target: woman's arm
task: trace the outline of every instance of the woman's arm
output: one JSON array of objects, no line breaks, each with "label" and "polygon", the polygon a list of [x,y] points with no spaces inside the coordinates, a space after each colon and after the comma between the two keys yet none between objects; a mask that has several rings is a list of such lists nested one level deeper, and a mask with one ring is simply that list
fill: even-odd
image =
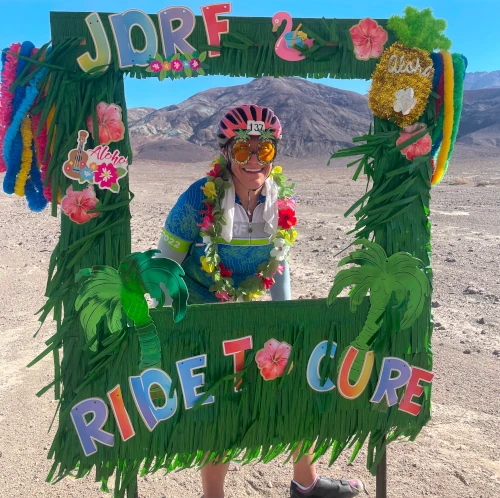
[{"label": "woman's arm", "polygon": [[285,268],[281,274],[277,272],[274,278],[276,282],[271,287],[271,296],[273,301],[278,301],[291,300],[291,292],[290,277],[289,264],[285,260],[284,264]]}]

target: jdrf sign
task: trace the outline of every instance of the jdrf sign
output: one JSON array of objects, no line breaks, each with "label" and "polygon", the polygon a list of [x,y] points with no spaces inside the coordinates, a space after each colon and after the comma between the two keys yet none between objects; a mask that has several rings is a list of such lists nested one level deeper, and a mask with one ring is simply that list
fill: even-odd
[{"label": "jdrf sign", "polygon": [[[120,68],[128,68],[134,66],[144,67],[149,65],[148,61],[161,51],[167,57],[176,53],[193,53],[196,49],[187,40],[195,28],[196,20],[194,13],[186,7],[175,7],[162,8],[158,13],[159,34],[149,14],[137,9],[131,9],[119,14],[109,14],[109,19],[115,42],[118,55]],[[99,14],[95,12],[87,16],[85,20],[94,42],[96,56],[92,57],[87,51],[76,60],[84,73],[101,66],[108,66],[112,59],[112,53],[108,37],[104,28]],[[220,35],[229,32],[229,20],[218,20],[218,15],[231,13],[231,3],[225,3],[201,6],[201,11],[205,27],[208,45],[220,45]],[[145,46],[140,49],[134,46],[132,39],[132,31],[133,27],[138,27],[143,33],[145,40]],[[211,51],[207,54],[211,57],[219,56],[219,52]],[[174,21],[177,25],[174,30]]]}]

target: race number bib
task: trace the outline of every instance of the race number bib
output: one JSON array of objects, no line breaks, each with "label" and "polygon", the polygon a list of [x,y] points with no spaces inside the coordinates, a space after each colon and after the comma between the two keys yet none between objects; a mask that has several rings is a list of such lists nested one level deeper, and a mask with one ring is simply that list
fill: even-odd
[{"label": "race number bib", "polygon": [[247,129],[248,135],[254,135],[258,136],[262,134],[264,131],[264,122],[262,121],[256,121],[250,120],[248,121],[247,122]]}]

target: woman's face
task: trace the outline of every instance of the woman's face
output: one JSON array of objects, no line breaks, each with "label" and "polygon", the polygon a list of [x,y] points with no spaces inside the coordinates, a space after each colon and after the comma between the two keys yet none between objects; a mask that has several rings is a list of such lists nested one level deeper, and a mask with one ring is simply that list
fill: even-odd
[{"label": "woman's face", "polygon": [[248,163],[244,165],[238,164],[234,159],[232,151],[232,142],[229,146],[228,150],[232,173],[241,184],[249,190],[254,190],[260,188],[264,183],[271,171],[272,167],[272,163],[264,165],[258,162],[257,153],[259,142],[259,138],[256,136],[251,136],[250,141],[252,154]]}]

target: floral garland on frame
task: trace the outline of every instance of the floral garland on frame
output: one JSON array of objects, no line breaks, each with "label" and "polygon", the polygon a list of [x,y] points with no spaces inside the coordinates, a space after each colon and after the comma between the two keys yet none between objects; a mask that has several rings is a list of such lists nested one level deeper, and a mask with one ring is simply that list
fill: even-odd
[{"label": "floral garland on frame", "polygon": [[248,277],[236,288],[231,277],[233,272],[222,263],[219,256],[217,238],[221,235],[222,227],[226,222],[223,215],[222,202],[226,191],[230,186],[230,175],[224,156],[220,155],[212,164],[212,168],[207,174],[207,180],[202,189],[205,195],[203,202],[206,208],[201,211],[203,218],[199,225],[201,229],[204,243],[206,243],[205,255],[200,258],[202,268],[212,279],[214,284],[209,288],[221,302],[230,301],[251,301],[260,297],[275,283],[274,277],[277,272],[281,273],[284,269],[282,262],[288,259],[288,253],[297,238],[295,208],[295,201],[293,197],[294,184],[287,184],[287,180],[280,166],[273,167],[270,177],[276,184],[278,188],[278,229],[270,240],[274,245],[269,260],[259,265],[256,274]]}]

